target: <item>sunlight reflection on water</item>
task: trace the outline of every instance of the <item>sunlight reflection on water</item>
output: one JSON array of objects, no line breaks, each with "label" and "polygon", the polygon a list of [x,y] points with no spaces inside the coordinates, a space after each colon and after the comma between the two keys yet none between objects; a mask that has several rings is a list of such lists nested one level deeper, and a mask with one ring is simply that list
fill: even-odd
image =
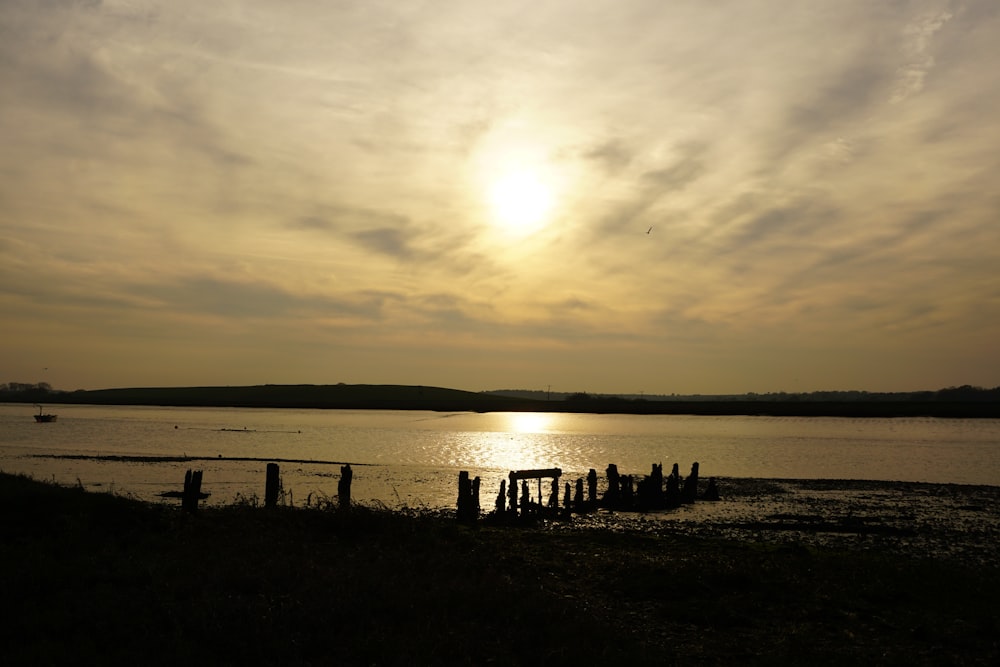
[{"label": "sunlight reflection on water", "polygon": [[[601,476],[609,463],[615,463],[624,474],[647,474],[652,463],[678,464],[683,475],[698,460],[702,476],[784,478],[870,479],[1000,485],[1000,420],[868,419],[596,415],[552,413],[439,413],[412,411],[356,411],[60,406],[58,423],[34,424],[31,405],[0,404],[0,469],[93,488],[118,490],[148,499],[165,490],[177,489],[187,467],[203,469],[213,502],[231,502],[237,494],[263,496],[264,471],[267,459],[299,459],[313,463],[282,463],[282,478],[299,505],[308,497],[335,497],[341,462],[354,465],[354,497],[394,506],[453,507],[458,470],[482,476],[481,502],[486,509],[509,470],[559,467],[564,471],[563,482],[572,482],[593,467]],[[33,457],[39,455],[191,456],[205,460],[181,462],[116,462]],[[262,461],[234,461],[234,457],[258,458]]]}]

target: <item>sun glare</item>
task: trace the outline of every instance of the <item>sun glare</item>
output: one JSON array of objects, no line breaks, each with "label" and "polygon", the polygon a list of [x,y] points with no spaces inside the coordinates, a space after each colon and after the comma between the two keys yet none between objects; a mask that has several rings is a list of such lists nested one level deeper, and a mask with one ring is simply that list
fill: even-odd
[{"label": "sun glare", "polygon": [[553,197],[551,189],[535,174],[528,171],[518,171],[503,175],[491,184],[489,194],[489,203],[495,224],[507,232],[516,235],[525,235],[541,229],[547,222],[553,206]]},{"label": "sun glare", "polygon": [[510,427],[511,431],[524,434],[543,433],[548,432],[550,425],[550,416],[545,414],[525,412],[527,413],[512,413],[510,416]]}]

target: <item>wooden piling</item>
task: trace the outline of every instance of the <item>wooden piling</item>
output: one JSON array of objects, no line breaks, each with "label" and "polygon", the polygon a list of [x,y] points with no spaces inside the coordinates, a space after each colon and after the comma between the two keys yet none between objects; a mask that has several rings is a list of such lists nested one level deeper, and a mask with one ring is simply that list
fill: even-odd
[{"label": "wooden piling", "polygon": [[265,508],[272,508],[276,507],[280,491],[281,484],[278,464],[274,463],[268,463],[266,469]]},{"label": "wooden piling", "polygon": [[606,470],[606,475],[608,482],[608,487],[605,493],[604,500],[604,506],[613,508],[618,506],[620,499],[620,476],[618,470],[617,465],[613,464],[609,464]]},{"label": "wooden piling", "polygon": [[495,501],[495,513],[498,517],[504,514],[507,494],[506,493],[506,480],[502,480],[501,483],[499,492]]},{"label": "wooden piling", "polygon": [[468,471],[460,471],[459,475],[458,486],[457,509],[456,518],[461,523],[474,524],[478,516],[479,507],[478,500],[478,494],[479,478],[477,477],[474,483],[471,479]]},{"label": "wooden piling", "polygon": [[344,510],[350,509],[351,501],[351,486],[353,474],[350,464],[345,464],[341,469],[341,478],[338,483],[339,509]]},{"label": "wooden piling", "polygon": [[481,478],[477,475],[472,481],[472,508],[475,518],[478,519],[481,510],[480,497]]},{"label": "wooden piling", "polygon": [[201,490],[203,471],[193,471],[188,469],[186,473],[185,478],[182,499],[182,510],[192,514],[196,513],[199,501],[202,497]]},{"label": "wooden piling", "polygon": [[694,503],[697,496],[697,489],[699,473],[699,462],[694,462],[691,468],[691,472],[684,482],[681,492],[681,499],[682,503]]},{"label": "wooden piling", "polygon": [[559,478],[552,478],[551,485],[551,489],[547,507],[554,509],[558,509],[559,505]]}]

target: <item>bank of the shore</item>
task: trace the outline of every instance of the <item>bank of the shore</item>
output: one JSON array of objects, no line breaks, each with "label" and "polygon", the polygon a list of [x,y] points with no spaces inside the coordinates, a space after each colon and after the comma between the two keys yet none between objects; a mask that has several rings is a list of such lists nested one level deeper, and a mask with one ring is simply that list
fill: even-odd
[{"label": "bank of the shore", "polygon": [[69,392],[41,390],[0,392],[0,401],[47,404],[68,404],[191,407],[327,409],[373,410],[426,410],[442,412],[552,412],[657,415],[836,417],[867,418],[907,417],[971,418],[1000,418],[1000,402],[990,394],[973,392],[975,399],[948,392],[926,392],[861,400],[816,399],[797,396],[782,398],[682,398],[667,400],[636,399],[582,394],[569,395],[565,400],[546,400],[428,386],[392,385],[338,385],[277,385],[202,387],[158,387],[81,390]]},{"label": "bank of the shore", "polygon": [[[0,553],[9,620],[0,627],[0,661],[6,664],[85,662],[163,664],[599,664],[845,664],[995,664],[1000,656],[997,600],[1000,576],[996,566],[973,566],[964,559],[928,558],[897,551],[770,539],[776,532],[765,529],[736,538],[707,531],[654,529],[636,517],[621,517],[600,527],[462,527],[448,516],[393,513],[360,506],[349,511],[231,506],[186,515],[173,508],[44,484],[0,473],[0,516],[4,530]],[[747,499],[781,492],[762,483],[731,490]]]},{"label": "bank of the shore", "polygon": [[665,512],[604,514],[580,517],[571,524],[577,527],[606,527],[671,536],[682,535],[799,547],[805,546],[846,551],[872,552],[903,558],[927,559],[974,568],[988,568],[1000,565],[1000,487],[993,486],[915,482],[852,480],[718,478],[722,501],[700,502]]}]

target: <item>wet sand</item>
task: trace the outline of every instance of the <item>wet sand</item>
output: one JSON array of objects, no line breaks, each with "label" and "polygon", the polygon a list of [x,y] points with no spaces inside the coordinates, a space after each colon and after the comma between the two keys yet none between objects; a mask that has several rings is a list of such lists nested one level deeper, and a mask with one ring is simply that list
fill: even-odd
[{"label": "wet sand", "polygon": [[635,531],[669,535],[690,535],[782,544],[793,548],[811,546],[850,550],[869,550],[958,563],[975,567],[997,567],[1000,562],[1000,487],[967,485],[875,481],[718,478],[721,501],[698,501],[675,510],[643,513],[602,511],[577,517],[562,529],[602,527],[614,531]]}]

